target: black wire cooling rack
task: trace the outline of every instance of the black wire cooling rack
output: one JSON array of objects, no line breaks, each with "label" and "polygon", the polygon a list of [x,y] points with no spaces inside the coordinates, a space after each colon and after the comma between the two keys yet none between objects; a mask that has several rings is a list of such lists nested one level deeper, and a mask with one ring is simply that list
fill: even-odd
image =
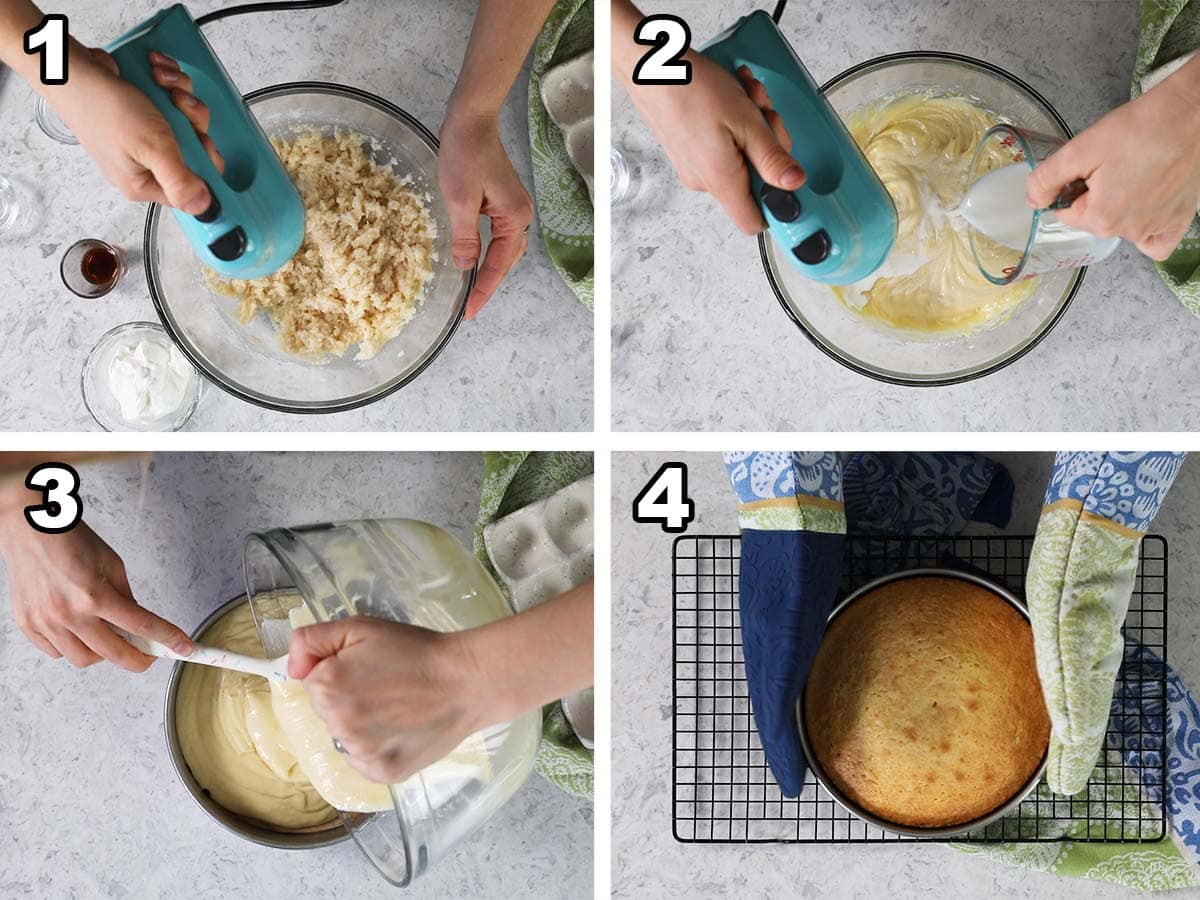
[{"label": "black wire cooling rack", "polygon": [[[845,810],[809,776],[800,797],[784,799],[770,773],[754,726],[743,666],[738,604],[739,538],[722,536],[682,537],[676,540],[673,559],[674,605],[674,655],[673,818],[675,839],[685,842],[887,842],[913,840],[866,823]],[[1009,816],[955,841],[977,842],[1090,841],[1138,842],[1159,840],[1166,832],[1166,812],[1159,804],[1165,787],[1167,545],[1163,538],[1150,534],[1144,540],[1125,630],[1126,656],[1118,676],[1105,748],[1086,791],[1071,798],[1052,795],[1044,783]],[[842,589],[846,593],[880,576],[912,567],[945,566],[970,570],[989,577],[1021,597],[1033,537],[968,537],[948,538],[847,538]],[[1141,763],[1140,771],[1128,761],[1133,756]]]}]

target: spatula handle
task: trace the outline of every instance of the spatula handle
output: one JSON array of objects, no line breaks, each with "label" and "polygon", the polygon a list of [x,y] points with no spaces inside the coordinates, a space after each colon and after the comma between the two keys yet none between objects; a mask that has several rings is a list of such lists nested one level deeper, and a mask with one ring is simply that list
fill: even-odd
[{"label": "spatula handle", "polygon": [[180,655],[163,644],[134,635],[114,627],[114,631],[133,646],[142,652],[157,657],[194,663],[239,671],[279,681],[285,680],[287,676],[287,655],[274,659],[263,659],[208,646],[196,644],[192,654],[188,656]]}]

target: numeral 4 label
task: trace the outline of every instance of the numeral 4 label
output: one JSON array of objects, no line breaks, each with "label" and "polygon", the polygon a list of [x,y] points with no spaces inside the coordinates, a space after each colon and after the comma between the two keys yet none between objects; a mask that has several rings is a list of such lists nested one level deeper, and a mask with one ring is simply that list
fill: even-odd
[{"label": "numeral 4 label", "polygon": [[660,524],[663,530],[670,533],[682,533],[695,517],[695,503],[687,496],[687,466],[678,462],[670,462],[662,465],[633,501],[633,518],[635,522],[645,524]]}]

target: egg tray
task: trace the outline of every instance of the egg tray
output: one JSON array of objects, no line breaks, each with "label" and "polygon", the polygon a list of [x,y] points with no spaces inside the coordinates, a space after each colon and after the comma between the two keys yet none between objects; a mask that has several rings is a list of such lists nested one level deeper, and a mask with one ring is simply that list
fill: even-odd
[{"label": "egg tray", "polygon": [[[486,552],[495,569],[507,587],[516,611],[521,612],[583,584],[594,576],[594,476],[588,475],[540,501],[529,505],[487,525],[483,534]],[[564,714],[585,747],[592,750],[594,737],[594,693],[592,688],[586,688],[561,699]]]},{"label": "egg tray", "polygon": [[541,84],[541,95],[544,107],[552,120],[562,133],[568,157],[585,182],[591,198],[594,194],[594,52],[590,51],[549,69],[543,76]]},{"label": "egg tray", "polygon": [[[741,649],[738,594],[740,539],[735,536],[684,536],[676,539],[673,556],[673,831],[677,841],[707,843],[884,843],[921,840],[888,832],[845,811],[809,774],[799,798],[783,797],[767,765],[753,720]],[[1160,840],[1167,832],[1166,812],[1160,803],[1166,783],[1166,625],[1167,543],[1161,536],[1149,535],[1142,542],[1138,569],[1125,627],[1126,655],[1118,675],[1104,751],[1085,793],[1068,798],[1053,795],[1044,783],[1009,816],[980,830],[952,839],[964,843],[1083,841],[1138,843]],[[914,567],[952,567],[987,576],[1021,597],[1033,536],[934,538],[896,537],[846,538],[841,595],[884,575]],[[1121,750],[1138,753],[1145,764],[1140,773],[1128,764]]]}]

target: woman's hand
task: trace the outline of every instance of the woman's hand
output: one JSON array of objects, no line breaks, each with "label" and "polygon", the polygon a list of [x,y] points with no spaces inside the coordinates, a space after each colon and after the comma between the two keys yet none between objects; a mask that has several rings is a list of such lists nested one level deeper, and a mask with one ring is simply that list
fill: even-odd
[{"label": "woman's hand", "polygon": [[449,754],[464,739],[487,724],[487,683],[479,671],[464,632],[447,634],[366,616],[357,616],[295,630],[290,645],[289,676],[302,679],[314,709],[346,751],[349,764],[367,778],[380,783],[396,783]]},{"label": "woman's hand", "polygon": [[18,483],[4,490],[0,507],[0,552],[7,565],[15,623],[36,647],[52,658],[66,657],[75,667],[87,667],[105,658],[130,671],[141,672],[150,666],[154,658],[139,652],[109,628],[108,623],[140,636],[163,643],[182,654],[190,654],[193,646],[184,631],[140,606],[134,598],[120,557],[82,521],[67,533],[53,534],[38,533],[23,519],[22,506],[37,497]]},{"label": "woman's hand", "polygon": [[533,217],[533,202],[515,170],[500,140],[498,115],[491,113],[459,112],[452,105],[441,130],[438,174],[452,229],[451,251],[455,265],[466,271],[478,262],[481,252],[479,216],[488,216],[491,221],[491,238],[464,315],[471,319],[484,306],[528,247],[527,231]]},{"label": "woman's hand", "polygon": [[1168,259],[1195,218],[1200,195],[1200,65],[1198,57],[1148,92],[1110,112],[1046,159],[1030,174],[1027,187],[1027,202],[1036,209],[1049,206],[1064,186],[1077,179],[1086,180],[1089,189],[1067,209],[1055,213],[1061,221],[1103,238],[1118,236],[1135,244],[1141,252],[1158,261]]},{"label": "woman's hand", "polygon": [[805,172],[789,154],[792,143],[762,84],[743,67],[737,80],[705,56],[691,51],[685,54],[692,67],[691,85],[633,85],[628,72],[622,74],[633,102],[665,150],[685,188],[710,193],[740,230],[749,235],[762,231],[766,224],[750,188],[748,162],[767,183],[791,191],[805,182]]},{"label": "woman's hand", "polygon": [[355,616],[295,630],[289,649],[289,676],[303,680],[314,709],[336,739],[345,747],[350,765],[370,780],[395,784],[447,755],[471,734],[493,724],[508,721],[593,683],[593,582],[589,582],[519,614],[465,631],[446,634],[365,616]]},{"label": "woman's hand", "polygon": [[[202,214],[212,201],[206,183],[185,165],[178,143],[165,118],[141,91],[119,77],[117,63],[103,51],[78,47],[73,49],[70,81],[64,86],[47,89],[47,98],[98,166],[101,174],[129,200],[165,204],[192,215]],[[173,60],[153,52],[150,56],[155,81],[171,92],[172,100],[192,124],[218,170],[223,172],[224,162],[208,134],[210,110],[192,94],[192,83]]]}]

